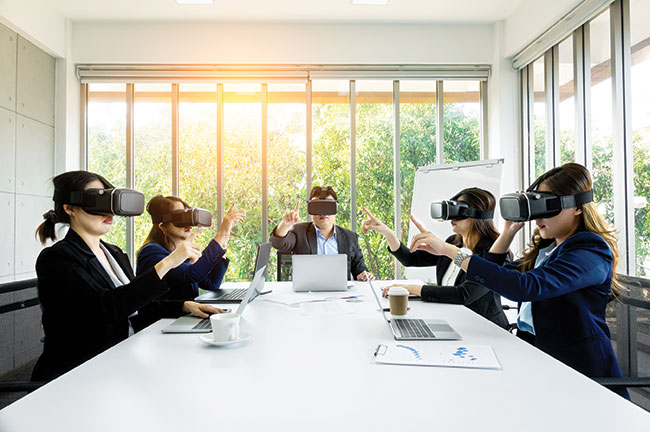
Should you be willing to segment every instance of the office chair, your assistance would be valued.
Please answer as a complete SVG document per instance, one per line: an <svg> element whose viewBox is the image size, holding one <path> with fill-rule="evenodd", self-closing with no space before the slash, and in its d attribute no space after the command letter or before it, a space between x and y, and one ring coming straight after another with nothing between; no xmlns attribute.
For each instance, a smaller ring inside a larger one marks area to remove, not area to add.
<svg viewBox="0 0 650 432"><path fill-rule="evenodd" d="M627 293L619 298L619 301L629 308L638 308L638 310L647 312L645 313L650 315L650 299L650 279L639 278L626 275L619 275L619 281L623 284L626 289ZM633 388L637 388L650 387L650 377L629 376L631 377L613 378L596 378L593 380L608 388L618 388L622 387Z"/></svg>
<svg viewBox="0 0 650 432"><path fill-rule="evenodd" d="M292 268L292 253L277 251L277 281L287 281L291 280Z"/></svg>
<svg viewBox="0 0 650 432"><path fill-rule="evenodd" d="M4 393L15 392L31 392L42 386L43 382L22 381L0 380L0 392ZM13 293L37 287L37 278L30 279L0 284L0 294ZM20 310L39 305L39 301L38 297L35 297L1 306L0 307L0 315L18 310Z"/></svg>

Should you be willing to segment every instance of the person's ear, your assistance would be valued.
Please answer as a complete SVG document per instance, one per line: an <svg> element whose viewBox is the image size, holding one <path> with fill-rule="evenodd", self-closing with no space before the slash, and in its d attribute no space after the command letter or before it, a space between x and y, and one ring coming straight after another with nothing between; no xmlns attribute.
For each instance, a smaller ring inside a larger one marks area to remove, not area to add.
<svg viewBox="0 0 650 432"><path fill-rule="evenodd" d="M160 230L164 233L165 233L164 224L163 222L159 222L157 225Z"/></svg>
<svg viewBox="0 0 650 432"><path fill-rule="evenodd" d="M574 214L577 216L582 214L583 213L581 208L577 207Z"/></svg>
<svg viewBox="0 0 650 432"><path fill-rule="evenodd" d="M63 204L63 209L68 216L72 216L75 212L75 210L76 210L74 206L67 204Z"/></svg>

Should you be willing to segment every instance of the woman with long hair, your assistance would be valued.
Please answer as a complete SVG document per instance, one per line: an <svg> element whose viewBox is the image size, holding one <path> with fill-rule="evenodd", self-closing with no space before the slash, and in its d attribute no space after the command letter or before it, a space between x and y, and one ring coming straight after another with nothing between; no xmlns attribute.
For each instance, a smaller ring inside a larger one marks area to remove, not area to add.
<svg viewBox="0 0 650 432"><path fill-rule="evenodd" d="M605 319L606 305L622 291L616 277L618 254L615 233L598 212L594 202L579 203L576 198L575 207L561 209L555 216L538 218L531 242L520 261L503 267L506 252L523 223L506 221L503 231L485 258L463 254L457 246L445 242L420 226L421 233L412 238L411 251L419 250L448 257L467 272L468 278L505 297L521 303L518 323L534 335L534 345L569 366L589 377L621 377L621 372L611 344L610 333ZM589 171L580 164L568 163L542 174L535 183L537 192L550 194L559 198L580 195L593 189ZM616 391L624 397L629 397L625 389Z"/></svg>
<svg viewBox="0 0 650 432"><path fill-rule="evenodd" d="M32 377L34 381L47 381L55 378L127 338L129 334L129 317L145 304L168 291L168 287L162 278L172 269L186 260L195 261L201 256L200 249L191 236L171 254L147 272L135 277L127 255L118 247L104 242L101 237L110 231L114 214L87 213L80 204L71 204L73 194L80 196L92 189L112 189L113 185L100 175L85 171L71 171L54 177L54 209L44 214L44 221L36 231L42 243L57 240L56 223L69 224L69 229L65 237L40 253L36 263L38 293L42 311L42 323L45 335L43 352L35 366ZM212 306L183 301L174 303L176 317L187 312L204 318L220 310Z"/></svg>
<svg viewBox="0 0 650 432"><path fill-rule="evenodd" d="M443 255L433 255L424 251L410 251L385 224L370 213L367 209L363 208L368 218L362 225L363 232L366 233L371 230L377 231L387 239L389 252L397 258L399 262L408 267L436 266L436 285L395 284L384 288L384 296L392 286L403 286L413 295L421 297L425 301L444 303L462 304L503 328L508 328L508 322L501 305L500 296L466 278L465 272L453 265L451 259ZM491 218L458 217L450 221L453 234L444 241L448 243L480 256L487 252L499 235ZM478 188L469 188L461 191L451 198L466 204L477 212L489 212L494 210L496 203L494 196L488 191Z"/></svg>
<svg viewBox="0 0 650 432"><path fill-rule="evenodd" d="M166 309L176 301L194 299L199 293L199 288L209 290L218 290L221 284L229 263L225 256L227 246L233 226L244 218L245 214L243 210L235 209L233 204L225 216L215 236L202 251L202 255L195 263L185 262L168 272L164 278L170 289L168 292L155 301L148 304L139 311L137 323L133 322L136 332L151 324L167 314ZM176 212L191 208L187 203L178 197L157 195L151 199L147 205L147 210L152 220L152 227L137 255L136 274L140 275L150 270L172 253L190 237L200 231L192 232L192 226L178 226L164 217Z"/></svg>

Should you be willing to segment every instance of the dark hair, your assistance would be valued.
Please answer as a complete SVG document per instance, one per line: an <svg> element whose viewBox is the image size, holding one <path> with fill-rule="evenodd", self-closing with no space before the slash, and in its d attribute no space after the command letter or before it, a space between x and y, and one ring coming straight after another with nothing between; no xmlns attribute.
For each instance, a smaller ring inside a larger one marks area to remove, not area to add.
<svg viewBox="0 0 650 432"><path fill-rule="evenodd" d="M81 170L66 172L58 175L52 179L55 191L66 193L85 190L87 185L94 181L99 181L103 184L104 188L112 188L114 187L110 182L100 175L95 173ZM54 200L54 209L47 212L43 215L44 221L37 227L36 234L43 245L48 240L57 240L55 229L55 223L70 223L69 215L65 211L62 202Z"/></svg>
<svg viewBox="0 0 650 432"><path fill-rule="evenodd" d="M159 225L162 221L164 215L170 213L174 210L175 203L180 202L186 208L190 208L190 205L178 197L172 196L168 196L156 195L148 202L146 210L151 215L152 223L152 227L143 244L142 247L150 243L157 243L169 250L171 246L170 242L165 232L161 229ZM163 222L167 224L171 222Z"/></svg>
<svg viewBox="0 0 650 432"><path fill-rule="evenodd" d="M543 184L553 193L559 196L573 195L593 189L590 172L582 165L575 163L566 163L559 167L554 168L539 176L539 185ZM616 271L618 260L618 252L616 232L607 222L598 211L594 202L590 202L580 206L579 224L576 231L587 231L599 235L608 245L612 254L612 281L610 297L617 298L624 290L618 279ZM534 228L533 236L524 255L520 269L526 272L534 267L539 250L550 245L555 239L543 239L539 233L539 228Z"/></svg>
<svg viewBox="0 0 650 432"><path fill-rule="evenodd" d="M330 195L334 197L334 200L337 200L337 195L333 188L330 186L323 187L319 186L316 186L311 189L309 196L309 200L314 199L312 198L320 199L321 195L326 197Z"/></svg>
<svg viewBox="0 0 650 432"><path fill-rule="evenodd" d="M457 234L454 243L458 246L464 246L470 249L474 252L480 252L476 250L477 245L483 241L488 241L492 243L498 238L499 234L492 219L476 219L470 218L470 228L467 237L467 244L463 244L463 240L462 236ZM465 189L461 191L452 198L465 202L472 208L482 211L493 211L496 206L496 200L493 194L489 191L474 187Z"/></svg>

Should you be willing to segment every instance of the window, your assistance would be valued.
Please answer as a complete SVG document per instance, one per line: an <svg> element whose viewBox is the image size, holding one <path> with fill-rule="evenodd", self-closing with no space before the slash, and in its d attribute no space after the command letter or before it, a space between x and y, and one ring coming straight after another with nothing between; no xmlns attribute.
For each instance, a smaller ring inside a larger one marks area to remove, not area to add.
<svg viewBox="0 0 650 432"><path fill-rule="evenodd" d="M269 232L279 223L285 210L294 207L296 203L301 202L301 214L306 214L305 198L307 193L306 188L306 101L305 84L268 84L268 91L268 195L268 206ZM273 280L276 278L276 265L277 255L272 253L270 259L268 277Z"/></svg>
<svg viewBox="0 0 650 432"><path fill-rule="evenodd" d="M414 81L406 80L400 82L400 151L401 191L401 240L407 244L408 237L409 219L411 208L415 174L417 168L435 164L436 160L437 139L436 132L436 81Z"/></svg>
<svg viewBox="0 0 650 432"><path fill-rule="evenodd" d="M644 277L650 277L650 205L649 201L650 197L650 84L648 80L650 73L650 28L645 21L646 17L650 16L650 1L646 0L630 1L631 58L632 62L631 73L632 135L635 195L634 200L634 213L636 240L636 268L637 276Z"/></svg>
<svg viewBox="0 0 650 432"><path fill-rule="evenodd" d="M234 228L228 246L229 268L225 278L229 281L251 280L257 245L267 238L286 210L299 202L302 220L309 220L305 203L308 185L330 185L337 191L340 207L335 223L346 228L359 227L366 216L359 209L365 205L393 229L399 209L401 235L406 240L415 170L420 167L437 163L437 148L444 148L445 162L460 162L478 159L481 151L479 120L481 115L479 80L444 81L444 141L436 135L438 106L435 79L417 81L385 79L314 79L308 87L306 83L272 81L265 83L204 82L112 84L88 84L88 168L103 174L118 186L127 186L126 170L130 163L134 174L134 187L144 192L147 201L156 194L171 195L173 191L192 206L205 208L213 213L213 226L204 230L198 241L205 246L214 236L220 224L220 208L228 209L233 203L247 212L246 218ZM383 238L375 233L360 235L359 240L367 265L378 278L395 278L396 267ZM134 233L129 237L125 218L118 218L106 240L126 249L130 241L137 252L151 228L151 217L146 213L134 219ZM126 154L129 91L133 91L133 161ZM394 144L399 133L400 157L399 208L395 209ZM269 266L269 279L276 276L276 255L272 254ZM399 97L399 120L395 115L394 98ZM173 163L178 157L178 178L173 173ZM353 112L351 106L350 87L355 88ZM309 109L311 113L311 129L307 127ZM311 163L311 180L307 175ZM174 122L178 121L177 138Z"/></svg>
<svg viewBox="0 0 650 432"><path fill-rule="evenodd" d="M393 81L380 80L356 81L356 146L357 150L356 157L357 174L356 189L358 206L368 206L375 215L390 227L393 227L394 188L393 173ZM387 250L385 241L382 236L360 234L359 239L367 267L378 279L394 279L393 257ZM357 211L357 219L363 221L366 215Z"/></svg>
<svg viewBox="0 0 650 432"><path fill-rule="evenodd" d="M543 56L533 63L533 77L534 99L534 104L533 108L534 116L533 126L534 130L534 147L535 151L534 178L536 178L542 174L547 170L546 162L547 154L547 116L545 74L545 61Z"/></svg>
<svg viewBox="0 0 650 432"><path fill-rule="evenodd" d="M337 194L339 204L336 219L336 224L351 229L350 207L351 189L350 168L351 164L350 133L349 80L315 80L312 84L312 93L313 177L312 186L332 186ZM306 205L304 211L306 215Z"/></svg>
<svg viewBox="0 0 650 432"><path fill-rule="evenodd" d="M101 174L116 187L126 187L126 84L101 84L89 84L87 109L88 115L88 140L87 144L88 158L87 162L89 170ZM114 219L112 230L105 236L105 240L124 249L126 245L126 219L118 217Z"/></svg>
<svg viewBox="0 0 650 432"><path fill-rule="evenodd" d="M171 163L171 84L135 84L134 121L134 145L135 189L145 193L145 203L149 201L152 197L159 194L167 196L172 194ZM152 227L151 216L146 212L135 218L135 251L139 250Z"/></svg>
<svg viewBox="0 0 650 432"><path fill-rule="evenodd" d="M480 104L479 81L444 81L444 163L475 161L480 159Z"/></svg>
<svg viewBox="0 0 650 432"><path fill-rule="evenodd" d="M573 37L569 37L559 44L559 51L558 55L559 59L558 71L559 75L559 115L560 137L560 159L561 163L572 162L576 161L576 150L575 127L576 123L575 112L574 82Z"/></svg>

